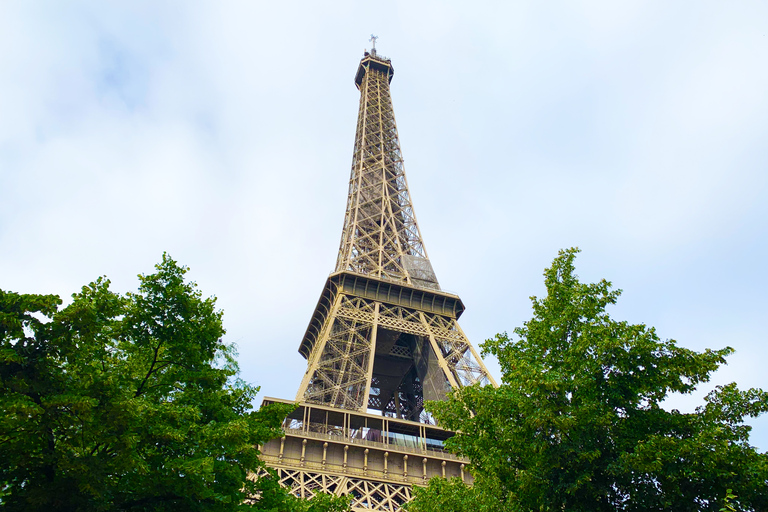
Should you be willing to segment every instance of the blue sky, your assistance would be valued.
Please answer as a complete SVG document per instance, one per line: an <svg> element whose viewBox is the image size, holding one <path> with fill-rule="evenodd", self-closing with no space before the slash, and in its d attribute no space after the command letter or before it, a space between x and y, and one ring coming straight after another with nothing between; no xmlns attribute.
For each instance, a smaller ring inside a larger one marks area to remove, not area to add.
<svg viewBox="0 0 768 512"><path fill-rule="evenodd" d="M333 2L196 2L54 3L9 1L0 4L0 261L0 287L21 292L70 294L101 274L109 276L118 292L135 289L137 273L150 272L164 250L192 269L191 277L224 308L228 340L238 344L244 379L261 385L264 395L293 398L306 366L296 351L325 280L334 265L342 225L358 101L353 76L371 32L379 36L378 50L394 61L392 92L411 193L432 264L443 287L459 294L468 308L460 324L476 344L500 331L510 331L531 316L529 296L543 294L542 272L562 247L580 246L577 271L585 282L606 278L625 291L612 316L657 327L659 335L696 350L733 346L737 353L695 397L671 399L668 405L690 411L712 385L737 381L741 387L768 387L766 338L768 231L768 7L764 2L476 2ZM754 421L753 443L768 450L768 419Z"/></svg>

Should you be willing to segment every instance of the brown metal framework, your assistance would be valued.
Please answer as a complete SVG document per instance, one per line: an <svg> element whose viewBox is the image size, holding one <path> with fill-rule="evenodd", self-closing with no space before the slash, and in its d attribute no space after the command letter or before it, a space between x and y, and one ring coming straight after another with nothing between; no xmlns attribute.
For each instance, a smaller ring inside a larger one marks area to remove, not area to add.
<svg viewBox="0 0 768 512"><path fill-rule="evenodd" d="M450 389L467 385L495 383L456 321L464 308L459 297L441 291L421 236L407 185L390 93L390 85L394 71L390 60L377 55L374 51L361 60L354 80L361 93L346 212L335 272L329 278L299 350L308 361L308 367L297 394L297 400L361 411L377 411L385 415L428 423L433 421L423 407L424 400L442 400Z"/></svg>
<svg viewBox="0 0 768 512"><path fill-rule="evenodd" d="M284 438L271 440L262 447L262 460L276 472L280 483L298 497L311 498L317 491L350 496L352 511L397 511L412 498L412 485L425 485L431 477L458 477L469 484L473 482L472 475L465 469L467 461L443 450L442 443L453 434L438 427L406 421L309 404L302 404L284 422ZM264 403L289 401L267 398Z"/></svg>
<svg viewBox="0 0 768 512"><path fill-rule="evenodd" d="M335 271L329 276L298 351L309 361L296 397L304 416L286 419L286 437L264 446L264 461L278 471L281 482L299 496L307 497L318 490L353 496L353 510L397 510L411 498L410 486L426 482L429 476L464 475L464 462L442 450L442 440L451 434L434 427L434 420L424 408L424 401L445 399L449 390L470 385L497 385L457 322L465 308L459 297L441 290L426 251L415 216L407 184L389 88L394 72L391 61L373 52L364 54L354 79L361 95L345 219ZM421 473L409 473L409 464L420 461ZM325 411L325 423L310 419L318 411Z"/></svg>
<svg viewBox="0 0 768 512"><path fill-rule="evenodd" d="M364 412L377 411L388 416L429 423L433 422L423 408L423 400L442 400L449 389L477 383L486 384L495 383L457 322L464 307L459 297L444 292L393 283L346 272L330 275L299 350L308 360L308 366L297 395L297 400Z"/></svg>
<svg viewBox="0 0 768 512"><path fill-rule="evenodd" d="M428 288L440 289L428 259L415 216L407 185L389 88L394 72L390 61L374 54L363 57L358 69L355 82L361 93L346 213L336 268L336 272L347 271Z"/></svg>

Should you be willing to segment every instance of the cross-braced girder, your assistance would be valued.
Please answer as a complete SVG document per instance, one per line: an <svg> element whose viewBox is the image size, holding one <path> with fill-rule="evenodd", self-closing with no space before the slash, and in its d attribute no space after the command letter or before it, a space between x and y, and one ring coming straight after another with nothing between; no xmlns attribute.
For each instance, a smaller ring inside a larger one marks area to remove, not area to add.
<svg viewBox="0 0 768 512"><path fill-rule="evenodd" d="M307 373L297 396L297 400L353 410L374 410L388 416L430 423L432 419L424 411L424 400L442 400L450 389L478 383L482 385L494 383L492 378L455 319L448 316L337 292L309 360Z"/></svg>
<svg viewBox="0 0 768 512"><path fill-rule="evenodd" d="M350 506L352 511L381 511L394 512L400 510L412 497L410 485L388 482L380 482L348 475L335 475L304 469L291 469L278 467L276 470L279 483L288 489L295 496L306 499L310 499L318 492L336 495L345 495L350 497Z"/></svg>

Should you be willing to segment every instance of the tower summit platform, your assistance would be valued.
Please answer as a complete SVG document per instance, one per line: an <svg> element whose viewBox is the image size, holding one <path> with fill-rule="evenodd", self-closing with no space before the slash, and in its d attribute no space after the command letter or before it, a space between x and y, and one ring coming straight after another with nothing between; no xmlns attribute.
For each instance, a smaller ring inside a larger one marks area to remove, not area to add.
<svg viewBox="0 0 768 512"><path fill-rule="evenodd" d="M385 57L377 55L375 48L371 53L365 52L364 56L359 65L355 77L355 84L359 90L366 72L371 69L384 74L388 76L388 82L391 82L394 75L394 69L391 63L391 60Z"/></svg>

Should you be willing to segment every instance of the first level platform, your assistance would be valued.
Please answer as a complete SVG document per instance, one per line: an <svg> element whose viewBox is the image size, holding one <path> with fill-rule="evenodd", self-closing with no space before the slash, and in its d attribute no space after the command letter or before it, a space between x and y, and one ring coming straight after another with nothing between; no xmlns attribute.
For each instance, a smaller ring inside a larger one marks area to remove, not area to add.
<svg viewBox="0 0 768 512"><path fill-rule="evenodd" d="M352 496L352 511L381 511L396 512L411 499L413 485L426 485L431 477L459 477L470 485L473 477L466 469L468 461L444 450L442 443L454 434L436 426L305 403L301 404L284 422L285 437L268 441L262 448L262 460L277 472L281 484L289 488L297 497L310 498L316 491ZM286 400L266 398L263 403L294 403Z"/></svg>

